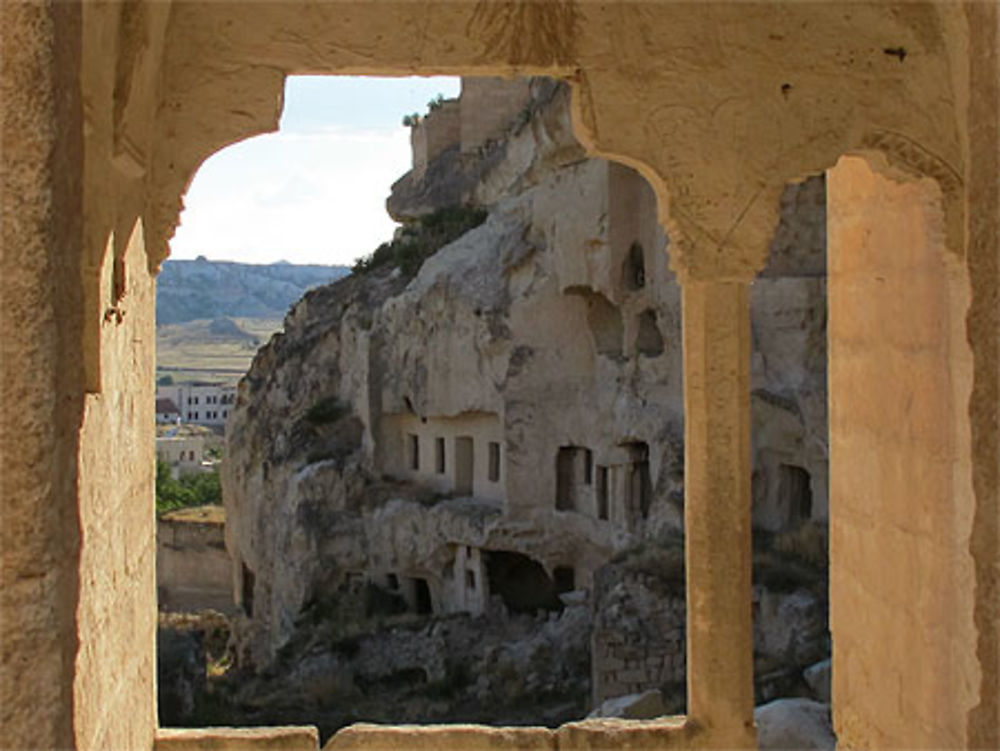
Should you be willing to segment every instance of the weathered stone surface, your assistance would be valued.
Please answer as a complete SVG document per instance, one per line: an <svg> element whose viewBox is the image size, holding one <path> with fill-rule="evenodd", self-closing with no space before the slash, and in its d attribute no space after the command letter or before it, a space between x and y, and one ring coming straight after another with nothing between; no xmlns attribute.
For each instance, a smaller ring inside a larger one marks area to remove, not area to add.
<svg viewBox="0 0 1000 751"><path fill-rule="evenodd" d="M836 738L832 731L829 705L806 699L790 698L792 699L779 699L756 708L754 714L758 735L760 750L795 750L814 749L818 751L832 751L836 746Z"/></svg>
<svg viewBox="0 0 1000 751"><path fill-rule="evenodd" d="M315 728L304 727L233 728L221 727L202 729L185 729L161 728L157 732L153 751L316 751L319 747L318 733Z"/></svg>
<svg viewBox="0 0 1000 751"><path fill-rule="evenodd" d="M803 677L812 692L815 699L820 702L830 704L832 694L831 685L832 659L828 658L806 668L803 672Z"/></svg>
<svg viewBox="0 0 1000 751"><path fill-rule="evenodd" d="M520 553L540 562L551 577L557 568L572 568L576 586L589 588L593 572L615 553L644 538L683 530L680 298L650 187L633 171L601 160L581 160L571 133L566 88L539 83L527 122L516 121L488 154L463 157L465 166L479 160L475 199L489 205L489 219L428 258L412 279L379 269L312 292L293 308L281 333L255 359L229 424L226 469L227 543L237 562L238 591L244 565L253 578L253 654L262 666L289 637L301 610L318 592L335 588L351 572L421 578L427 582L437 612L466 609L450 575L457 547ZM823 221L814 197L823 187L814 181L795 189L784 223L782 267L763 280L754 298L756 415L768 428L757 437L762 515L776 529L791 524L778 470L786 462L814 473L815 507L805 513L825 518L823 287L812 275L825 249L810 227ZM433 494L462 495L449 473L457 460L450 445L467 434L478 451L470 500L443 500ZM576 453L571 473L580 473L569 498L562 498L556 465L563 449ZM337 419L320 427L309 423L309 410L331 398L342 407ZM433 161L410 180L421 186L442 179ZM487 479L486 443L497 445L497 481ZM422 444L421 471L411 470L410 439ZM446 447L436 472L429 453ZM663 671L684 670L681 657ZM802 202L810 208L799 217L792 210ZM799 263L800 275L779 275ZM399 211L423 214L423 204ZM452 162L447 149L437 159Z"/></svg>
<svg viewBox="0 0 1000 751"><path fill-rule="evenodd" d="M615 697L607 699L588 715L588 718L652 719L663 716L666 712L661 692L657 689L651 689L641 693Z"/></svg>

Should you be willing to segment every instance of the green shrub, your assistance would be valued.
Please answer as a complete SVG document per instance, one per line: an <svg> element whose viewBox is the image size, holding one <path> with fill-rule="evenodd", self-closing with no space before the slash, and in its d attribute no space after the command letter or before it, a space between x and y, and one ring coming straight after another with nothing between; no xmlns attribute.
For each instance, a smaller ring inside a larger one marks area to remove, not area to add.
<svg viewBox="0 0 1000 751"><path fill-rule="evenodd" d="M438 210L403 227L397 238L381 245L370 255L357 259L352 269L356 275L383 268L398 268L407 279L418 272L424 261L443 247L484 222L488 214L486 209L456 206Z"/></svg>
<svg viewBox="0 0 1000 751"><path fill-rule="evenodd" d="M305 414L305 419L313 425L321 425L334 422L345 416L349 411L349 407L341 402L336 396L330 396L322 399L310 407Z"/></svg>
<svg viewBox="0 0 1000 751"><path fill-rule="evenodd" d="M156 512L163 513L182 508L222 504L221 482L217 468L213 468L211 472L199 472L180 475L178 479L173 478L169 464L157 459L155 488L156 492Z"/></svg>

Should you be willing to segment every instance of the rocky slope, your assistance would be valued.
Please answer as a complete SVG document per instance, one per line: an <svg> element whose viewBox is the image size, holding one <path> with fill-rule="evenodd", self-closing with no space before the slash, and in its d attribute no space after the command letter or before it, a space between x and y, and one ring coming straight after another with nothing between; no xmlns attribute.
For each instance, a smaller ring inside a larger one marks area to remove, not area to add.
<svg viewBox="0 0 1000 751"><path fill-rule="evenodd" d="M561 612L560 593L594 588L596 574L616 554L683 531L683 419L679 288L669 268L669 244L658 224L653 192L635 172L601 160L586 159L572 136L566 90L540 82L504 137L468 150L444 149L423 173L397 182L389 206L419 241L444 203L486 207L487 220L430 255L422 264L380 266L309 293L287 315L284 331L260 351L243 383L227 432L227 545L236 563L237 591L247 617L239 626L243 665L272 670L317 631L316 612L351 613L342 593L372 588L426 619L541 611ZM789 187L769 267L753 287L755 522L763 529L778 530L826 515L825 391L824 196L821 179ZM347 618L336 638L368 633L370 613ZM456 717L489 716L483 703ZM586 670L563 682L590 684ZM344 688L367 696L372 683Z"/></svg>

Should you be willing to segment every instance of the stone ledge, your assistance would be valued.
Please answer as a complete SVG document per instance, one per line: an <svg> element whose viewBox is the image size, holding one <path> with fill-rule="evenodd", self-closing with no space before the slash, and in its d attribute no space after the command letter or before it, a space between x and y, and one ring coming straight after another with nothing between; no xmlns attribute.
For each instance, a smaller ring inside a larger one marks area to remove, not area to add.
<svg viewBox="0 0 1000 751"><path fill-rule="evenodd" d="M153 751L319 751L319 732L314 726L283 726L278 727L243 728L223 727L197 728L176 728L158 729Z"/></svg>
<svg viewBox="0 0 1000 751"><path fill-rule="evenodd" d="M631 749L692 748L695 730L682 715L647 721L612 719L597 719L568 723L555 730L539 727L495 727L476 725L387 726L361 723L344 728L332 737L322 751L446 751L555 751L563 749L604 751L609 748Z"/></svg>
<svg viewBox="0 0 1000 751"><path fill-rule="evenodd" d="M493 727L482 725L406 725L394 726L359 723L338 731L324 747L323 751L340 751L360 749L367 751L444 751L450 749L457 751L553 751L557 748L554 731L541 727Z"/></svg>

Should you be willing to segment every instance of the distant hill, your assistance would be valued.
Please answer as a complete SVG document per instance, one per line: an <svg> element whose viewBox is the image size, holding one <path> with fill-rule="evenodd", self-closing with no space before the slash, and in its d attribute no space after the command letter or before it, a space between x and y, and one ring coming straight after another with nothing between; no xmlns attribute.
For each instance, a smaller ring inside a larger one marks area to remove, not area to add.
<svg viewBox="0 0 1000 751"><path fill-rule="evenodd" d="M157 325L180 323L198 319L218 319L224 317L281 319L293 303L300 299L308 289L331 282L349 273L349 268L342 266L298 265L283 262L267 265L255 265L221 261L211 261L199 256L197 260L169 260L164 263L158 278Z"/></svg>

